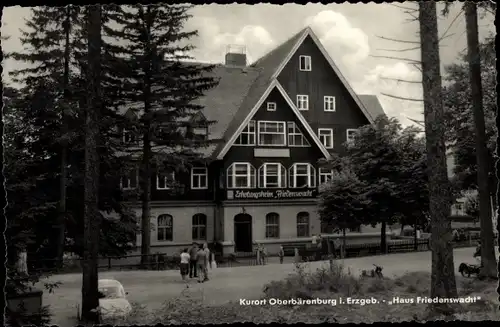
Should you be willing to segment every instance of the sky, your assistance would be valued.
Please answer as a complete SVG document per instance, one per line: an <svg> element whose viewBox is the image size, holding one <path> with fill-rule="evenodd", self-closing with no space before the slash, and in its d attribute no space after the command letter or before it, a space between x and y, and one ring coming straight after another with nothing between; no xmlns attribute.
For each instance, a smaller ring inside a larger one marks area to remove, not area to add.
<svg viewBox="0 0 500 327"><path fill-rule="evenodd" d="M378 96L386 113L390 116L398 118L403 125L412 124L408 117L419 120L423 119L423 103L419 101L398 100L382 94L387 94L399 97L422 99L422 90L420 84L391 81L386 78L413 81L421 81L420 70L407 60L382 58L376 56L400 57L419 61L420 57L420 49L411 49L419 45L392 41L383 38L418 42L418 23L412 16L418 13L407 13L400 7L417 8L416 3L388 4L315 4L299 5L295 4L277 5L264 4L252 5L239 4L223 5L216 4L197 6L191 10L192 17L186 24L186 29L198 29L198 36L191 40L196 47L192 54L197 60L215 63L222 63L228 45L245 45L249 62L253 62L306 26L310 26L320 39L327 51L356 92L360 94L374 94ZM456 62L460 53L466 49L465 21L460 3L456 2L447 17L440 17L438 23L440 37L446 35L441 43L440 56L442 66ZM20 31L24 26L24 19L29 18L29 7L4 7L2 22L2 35L10 36L9 40L1 42L5 52L22 50L22 46L19 39ZM493 15L488 14L478 22L480 26L480 39L495 31ZM4 61L3 66L6 71L15 69L18 64L11 61ZM387 49L404 51L386 51Z"/></svg>

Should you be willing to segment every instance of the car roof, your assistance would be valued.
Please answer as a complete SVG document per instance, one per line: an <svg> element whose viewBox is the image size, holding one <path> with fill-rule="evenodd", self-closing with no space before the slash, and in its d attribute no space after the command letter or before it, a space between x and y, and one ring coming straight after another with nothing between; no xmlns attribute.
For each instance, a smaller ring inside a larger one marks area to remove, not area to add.
<svg viewBox="0 0 500 327"><path fill-rule="evenodd" d="M101 279L99 280L98 281L98 286L101 287L107 287L116 286L114 287L122 286L122 285L119 281L112 279Z"/></svg>

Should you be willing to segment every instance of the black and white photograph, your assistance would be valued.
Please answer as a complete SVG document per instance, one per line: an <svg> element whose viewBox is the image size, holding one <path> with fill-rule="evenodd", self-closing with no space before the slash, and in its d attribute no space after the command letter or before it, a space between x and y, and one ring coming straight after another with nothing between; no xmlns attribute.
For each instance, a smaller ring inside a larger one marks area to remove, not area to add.
<svg viewBox="0 0 500 327"><path fill-rule="evenodd" d="M278 4L100 3L3 7L1 29L3 102L6 239L6 326L59 326L258 323L349 323L454 321L499 321L499 250L497 153L496 1L409 1L400 3Z"/></svg>

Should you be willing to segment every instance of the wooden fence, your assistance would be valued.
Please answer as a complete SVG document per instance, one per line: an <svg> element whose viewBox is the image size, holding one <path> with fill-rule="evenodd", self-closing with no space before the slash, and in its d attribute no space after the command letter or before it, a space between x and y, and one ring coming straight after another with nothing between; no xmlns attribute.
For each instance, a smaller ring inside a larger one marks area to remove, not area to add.
<svg viewBox="0 0 500 327"><path fill-rule="evenodd" d="M169 256L165 253L156 253L150 255L146 264L141 265L141 255L129 255L122 257L113 257L99 258L99 271L122 270L134 270L138 269L153 270L167 270L178 269L180 261L180 256ZM81 272L81 263L82 259L76 258L66 260L61 268L55 268L55 260L28 260L28 269L31 271L35 270L56 273L76 273ZM325 244L319 252L308 243L284 244L285 256L294 256L295 248L299 248L299 254L303 261L311 261L321 259L326 259L328 255L328 250ZM250 252L248 253L240 253L223 256L217 253L215 257L218 267L252 266L257 265L256 252ZM365 244L347 244L345 250L345 257L348 258L379 255L384 253L381 249L380 243L367 243ZM398 253L411 252L415 251L414 240L400 240L387 240L387 253ZM425 251L430 250L430 239L418 239L416 251ZM464 242L454 242L454 247L467 247L473 245L469 240ZM340 249L336 249L335 256L340 256Z"/></svg>

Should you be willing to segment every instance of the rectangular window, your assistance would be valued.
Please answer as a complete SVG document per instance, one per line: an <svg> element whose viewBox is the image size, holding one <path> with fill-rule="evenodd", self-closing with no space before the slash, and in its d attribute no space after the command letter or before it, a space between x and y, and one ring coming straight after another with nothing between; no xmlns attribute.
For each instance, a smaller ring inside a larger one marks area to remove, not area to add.
<svg viewBox="0 0 500 327"><path fill-rule="evenodd" d="M297 237L309 237L309 232L310 228L309 223L309 214L306 212L302 212L297 215Z"/></svg>
<svg viewBox="0 0 500 327"><path fill-rule="evenodd" d="M275 213L271 213L267 215L266 216L266 238L279 238L279 215Z"/></svg>
<svg viewBox="0 0 500 327"><path fill-rule="evenodd" d="M333 130L334 129L321 128L319 129L318 130L318 137L322 143L327 149L331 149L334 147Z"/></svg>
<svg viewBox="0 0 500 327"><path fill-rule="evenodd" d="M191 169L191 189L207 189L208 187L208 171L206 167L194 167L192 168Z"/></svg>
<svg viewBox="0 0 500 327"><path fill-rule="evenodd" d="M174 172L162 171L157 171L157 178L156 180L157 190L166 190L171 189L175 181L175 174Z"/></svg>
<svg viewBox="0 0 500 327"><path fill-rule="evenodd" d="M121 189L125 190L129 190L136 189L138 186L138 172L137 168L133 168L126 172L120 179L120 185Z"/></svg>
<svg viewBox="0 0 500 327"><path fill-rule="evenodd" d="M251 164L245 163L233 163L227 170L227 188L255 188L256 184L256 173L255 169Z"/></svg>
<svg viewBox="0 0 500 327"><path fill-rule="evenodd" d="M259 145L278 146L286 146L286 137L285 122L258 121L258 125L259 141Z"/></svg>
<svg viewBox="0 0 500 327"><path fill-rule="evenodd" d="M235 145L255 145L256 143L256 138L255 134L256 132L255 121L250 121L248 124L238 137L235 143Z"/></svg>
<svg viewBox="0 0 500 327"><path fill-rule="evenodd" d="M309 109L308 104L309 104L308 99L308 95L297 95L297 106L298 110L302 110L304 111Z"/></svg>
<svg viewBox="0 0 500 327"><path fill-rule="evenodd" d="M289 187L294 188L306 188L304 187L312 188L316 186L316 178L315 171L314 167L310 164L306 163L298 163L290 167L289 176L290 181L289 182Z"/></svg>
<svg viewBox="0 0 500 327"><path fill-rule="evenodd" d="M299 56L299 70L302 71L311 71L311 58L310 56L306 56L303 55Z"/></svg>
<svg viewBox="0 0 500 327"><path fill-rule="evenodd" d="M131 144L136 143L136 137L134 132L126 129L123 129L122 132L122 142L125 144Z"/></svg>
<svg viewBox="0 0 500 327"><path fill-rule="evenodd" d="M206 141L208 138L208 128L206 127L197 127L192 129L193 138L196 140L201 141Z"/></svg>
<svg viewBox="0 0 500 327"><path fill-rule="evenodd" d="M268 102L267 105L267 110L270 111L276 111L276 103L274 102Z"/></svg>
<svg viewBox="0 0 500 327"><path fill-rule="evenodd" d="M333 170L331 169L323 168L319 168L319 183L320 185L325 183L331 180L333 176Z"/></svg>
<svg viewBox="0 0 500 327"><path fill-rule="evenodd" d="M347 129L346 132L346 140L350 142L351 141L353 141L355 136L357 132L357 129Z"/></svg>
<svg viewBox="0 0 500 327"><path fill-rule="evenodd" d="M173 239L173 217L167 214L163 214L157 217L157 240L160 241L172 241Z"/></svg>
<svg viewBox="0 0 500 327"><path fill-rule="evenodd" d="M297 127L295 122L288 122L288 145L294 147L308 147L311 145L310 144L306 138L302 133L298 127Z"/></svg>
<svg viewBox="0 0 500 327"><path fill-rule="evenodd" d="M207 216L203 214L195 214L192 218L192 239L195 240L205 240L207 239L207 235L206 231L207 227Z"/></svg>
<svg viewBox="0 0 500 327"><path fill-rule="evenodd" d="M324 96L324 111L331 112L335 112L335 97L333 96Z"/></svg>
<svg viewBox="0 0 500 327"><path fill-rule="evenodd" d="M286 187L286 169L279 163L264 163L259 169L259 188L282 188Z"/></svg>

